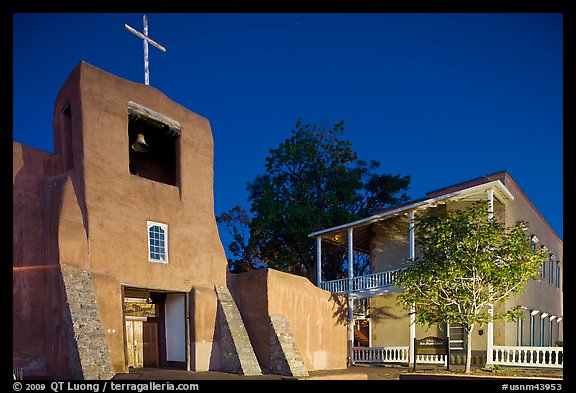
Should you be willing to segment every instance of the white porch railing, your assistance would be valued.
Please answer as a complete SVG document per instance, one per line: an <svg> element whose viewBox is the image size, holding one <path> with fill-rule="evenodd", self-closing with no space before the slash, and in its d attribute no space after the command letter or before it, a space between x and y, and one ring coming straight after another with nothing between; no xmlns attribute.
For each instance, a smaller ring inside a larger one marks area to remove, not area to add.
<svg viewBox="0 0 576 393"><path fill-rule="evenodd" d="M493 346L493 358L492 363L496 365L532 367L557 368L563 368L563 347L546 347L524 346Z"/></svg>
<svg viewBox="0 0 576 393"><path fill-rule="evenodd" d="M351 280L347 278L321 282L321 288L334 293L339 293L348 292L350 283L352 286L351 290L356 291L368 289L373 289L392 286L396 279L397 273L404 269L397 269L393 270L375 273L368 275L353 277Z"/></svg>
<svg viewBox="0 0 576 393"><path fill-rule="evenodd" d="M553 368L563 368L563 347L543 347L521 346L493 346L493 359L492 364L496 365L526 367ZM353 347L353 363L409 363L410 359L410 350L409 346L404 346L400 347ZM417 355L417 364L446 364L446 355Z"/></svg>
<svg viewBox="0 0 576 393"><path fill-rule="evenodd" d="M353 353L353 363L404 363L408 364L410 361L410 350L409 346L402 346L400 347L354 347L352 351ZM417 364L446 364L447 359L445 355L417 355Z"/></svg>
<svg viewBox="0 0 576 393"><path fill-rule="evenodd" d="M409 346L404 346L402 347L353 347L353 362L358 363L405 363L409 362Z"/></svg>

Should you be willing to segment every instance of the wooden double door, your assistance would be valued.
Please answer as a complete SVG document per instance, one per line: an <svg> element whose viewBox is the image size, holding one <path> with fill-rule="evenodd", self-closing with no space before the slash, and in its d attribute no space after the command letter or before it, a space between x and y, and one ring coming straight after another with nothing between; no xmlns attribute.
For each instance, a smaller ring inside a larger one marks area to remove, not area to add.
<svg viewBox="0 0 576 393"><path fill-rule="evenodd" d="M158 332L158 322L154 321L137 320L127 319L125 323L126 325L126 343L127 349L128 367L138 368L145 367L159 367Z"/></svg>

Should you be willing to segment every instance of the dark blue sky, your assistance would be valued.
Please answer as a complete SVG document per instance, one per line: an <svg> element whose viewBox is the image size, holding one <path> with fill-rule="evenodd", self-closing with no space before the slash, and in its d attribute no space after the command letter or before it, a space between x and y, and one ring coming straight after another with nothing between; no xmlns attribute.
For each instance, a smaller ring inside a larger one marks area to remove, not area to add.
<svg viewBox="0 0 576 393"><path fill-rule="evenodd" d="M343 119L346 136L361 159L381 161L381 172L412 176L410 198L422 198L426 192L502 170L508 171L559 236L563 239L563 14L545 13L372 13L228 13L154 13L148 14L150 37L168 49L164 54L150 45L150 83L173 100L210 120L215 143L215 214L239 204L248 209L246 184L264 171L265 156L289 135L299 117L305 122L330 126ZM91 13L81 14L13 14L13 138L20 143L53 152L52 122L53 106L57 93L70 72L81 60L133 82L144 83L142 41L123 28L125 23L142 31L142 14Z"/></svg>

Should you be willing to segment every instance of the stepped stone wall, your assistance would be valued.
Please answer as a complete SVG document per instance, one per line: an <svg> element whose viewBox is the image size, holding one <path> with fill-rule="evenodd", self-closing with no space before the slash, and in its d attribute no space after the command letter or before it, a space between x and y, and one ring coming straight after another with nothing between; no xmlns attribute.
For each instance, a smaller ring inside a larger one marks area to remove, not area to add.
<svg viewBox="0 0 576 393"><path fill-rule="evenodd" d="M65 293L65 308L68 338L72 352L69 359L70 379L96 380L111 379L115 374L111 360L109 347L106 342L105 334L96 299L92 278L87 270L62 264L61 269Z"/></svg>
<svg viewBox="0 0 576 393"><path fill-rule="evenodd" d="M347 350L347 330L342 297L338 297L313 285L308 279L267 268L236 274L229 274L227 284L240 311L261 368L266 373L304 373L304 367L298 371L295 360L290 366L270 363L280 362L282 358L290 357L288 348L293 345L307 371L342 369L346 368ZM289 367L295 367L293 371L288 371Z"/></svg>
<svg viewBox="0 0 576 393"><path fill-rule="evenodd" d="M261 375L262 372L239 311L228 289L224 286L214 286L218 299L217 323L220 340L221 360L221 365L222 371L232 373L250 376Z"/></svg>
<svg viewBox="0 0 576 393"><path fill-rule="evenodd" d="M291 332L286 318L282 315L270 315L270 322L271 326L270 331L270 370L272 374L284 375L301 377L309 375L299 352L294 341L294 338Z"/></svg>

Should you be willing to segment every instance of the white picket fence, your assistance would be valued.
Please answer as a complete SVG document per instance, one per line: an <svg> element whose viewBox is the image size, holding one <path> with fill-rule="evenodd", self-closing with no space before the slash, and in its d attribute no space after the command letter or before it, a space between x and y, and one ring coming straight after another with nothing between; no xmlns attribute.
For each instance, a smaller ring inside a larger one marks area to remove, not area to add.
<svg viewBox="0 0 576 393"><path fill-rule="evenodd" d="M492 364L497 365L523 367L558 368L563 368L563 347L545 347L523 346L493 346L493 357ZM402 346L400 347L353 347L353 363L409 363L410 359L410 346ZM417 355L417 364L446 364L446 355Z"/></svg>
<svg viewBox="0 0 576 393"><path fill-rule="evenodd" d="M403 346L401 347L353 347L353 362L358 363L407 363L409 360L409 346Z"/></svg>
<svg viewBox="0 0 576 393"><path fill-rule="evenodd" d="M409 363L410 357L410 349L407 345L400 347L353 347L353 363ZM417 355L416 359L418 364L438 364L442 365L446 364L446 355Z"/></svg>
<svg viewBox="0 0 576 393"><path fill-rule="evenodd" d="M525 346L493 346L493 356L492 363L496 365L512 366L531 367L554 368L563 368L563 347L547 347Z"/></svg>

